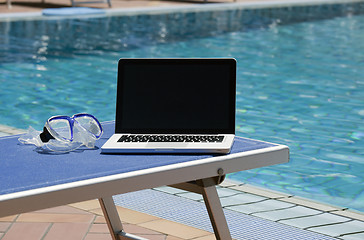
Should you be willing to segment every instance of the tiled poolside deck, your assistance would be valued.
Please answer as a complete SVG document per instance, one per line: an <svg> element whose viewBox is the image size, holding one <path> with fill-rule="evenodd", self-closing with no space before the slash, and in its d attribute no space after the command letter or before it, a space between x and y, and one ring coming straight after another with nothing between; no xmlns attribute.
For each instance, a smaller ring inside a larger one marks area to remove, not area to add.
<svg viewBox="0 0 364 240"><path fill-rule="evenodd" d="M234 239L342 239L347 240L358 239L364 239L364 214L333 206L323 204L294 196L244 184L226 181L217 188ZM185 239L204 240L215 239L200 195L169 187L161 187L153 189L120 195L114 197L120 215L127 232L153 240L180 240ZM54 208L0 218L0 240L15 240L22 239L25 235L27 240L55 240L59 239L76 240L111 239L97 199ZM0 125L0 136L7 136L24 132L25 131L14 128Z"/></svg>

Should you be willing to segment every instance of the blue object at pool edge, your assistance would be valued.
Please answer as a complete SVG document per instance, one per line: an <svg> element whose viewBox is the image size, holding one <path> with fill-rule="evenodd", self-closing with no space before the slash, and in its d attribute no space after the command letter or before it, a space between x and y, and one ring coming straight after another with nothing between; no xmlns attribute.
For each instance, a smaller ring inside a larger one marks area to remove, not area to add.
<svg viewBox="0 0 364 240"><path fill-rule="evenodd" d="M106 12L105 11L101 9L82 7L67 7L63 8L58 8L44 9L42 12L43 15L48 16L58 16L77 15L96 14L103 14Z"/></svg>

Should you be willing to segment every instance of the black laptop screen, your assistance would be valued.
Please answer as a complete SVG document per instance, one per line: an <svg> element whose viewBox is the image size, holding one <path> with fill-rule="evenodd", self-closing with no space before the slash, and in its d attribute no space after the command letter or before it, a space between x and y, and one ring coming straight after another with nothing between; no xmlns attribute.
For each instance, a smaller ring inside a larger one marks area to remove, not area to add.
<svg viewBox="0 0 364 240"><path fill-rule="evenodd" d="M235 133L235 106L236 76L236 63L234 59L120 59L118 69L117 105L116 114L116 133Z"/></svg>

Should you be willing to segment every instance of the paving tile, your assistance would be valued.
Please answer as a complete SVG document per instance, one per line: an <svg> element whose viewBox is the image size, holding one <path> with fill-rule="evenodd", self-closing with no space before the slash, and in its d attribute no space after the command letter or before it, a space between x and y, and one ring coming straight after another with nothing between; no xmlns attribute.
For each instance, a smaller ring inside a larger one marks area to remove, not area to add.
<svg viewBox="0 0 364 240"><path fill-rule="evenodd" d="M109 233L109 230L107 224L93 224L90 229L89 232L92 233Z"/></svg>
<svg viewBox="0 0 364 240"><path fill-rule="evenodd" d="M304 229L307 228L317 226L328 225L326 224L342 223L348 221L350 221L350 218L348 218L328 213L324 213L322 214L313 216L298 218L279 221L281 223L293 226Z"/></svg>
<svg viewBox="0 0 364 240"><path fill-rule="evenodd" d="M167 236L165 240L182 240L184 239L180 238L174 236L168 235L170 236Z"/></svg>
<svg viewBox="0 0 364 240"><path fill-rule="evenodd" d="M177 188L166 186L161 186L163 187L152 188L155 190L160 191L171 194L185 193L189 191L182 190Z"/></svg>
<svg viewBox="0 0 364 240"><path fill-rule="evenodd" d="M0 232L4 232L8 229L11 224L10 222L0 222Z"/></svg>
<svg viewBox="0 0 364 240"><path fill-rule="evenodd" d="M138 224L147 222L155 220L157 220L160 218L151 215L135 211L117 206L117 209L120 217L123 222L131 223L134 224Z"/></svg>
<svg viewBox="0 0 364 240"><path fill-rule="evenodd" d="M96 216L95 221L94 219L94 223L98 223L98 224L102 223L106 223L106 218L105 220L104 216Z"/></svg>
<svg viewBox="0 0 364 240"><path fill-rule="evenodd" d="M208 235L210 234L209 232L205 231L195 228L191 227L178 223L165 220L161 219L162 220L158 220L145 223L138 225L140 226L160 232L166 233L167 235L171 235L182 238L183 239L191 239Z"/></svg>
<svg viewBox="0 0 364 240"><path fill-rule="evenodd" d="M321 214L323 212L316 210L300 206L296 206L291 208L285 209L277 210L266 212L257 213L252 215L266 219L270 220L275 221L286 219L301 217L306 216Z"/></svg>
<svg viewBox="0 0 364 240"><path fill-rule="evenodd" d="M241 192L233 189L225 188L217 187L216 190L217 188L217 192L220 198L221 197L225 197L232 196L238 194L242 193Z"/></svg>
<svg viewBox="0 0 364 240"><path fill-rule="evenodd" d="M149 240L165 240L166 236L164 234L152 235L144 235L142 234L137 236L142 237Z"/></svg>
<svg viewBox="0 0 364 240"><path fill-rule="evenodd" d="M260 196L245 193L241 193L236 195L225 197L220 198L221 203L223 207L228 206L244 204L251 203L259 202L265 200L267 200L268 199Z"/></svg>
<svg viewBox="0 0 364 240"><path fill-rule="evenodd" d="M125 208L118 206L116 206L116 208L119 214L121 221L127 223L137 224L151 221L156 220L160 219L159 218L148 214L139 212ZM93 210L90 211L98 215L103 215L103 214L101 209L95 209Z"/></svg>
<svg viewBox="0 0 364 240"><path fill-rule="evenodd" d="M344 210L346 211L339 211L331 212L337 215L343 216L358 220L364 221L364 215L363 213L359 213L348 210Z"/></svg>
<svg viewBox="0 0 364 240"><path fill-rule="evenodd" d="M224 187L233 187L238 185L242 183L239 183L232 181L228 179L226 179L221 183L220 182L219 186Z"/></svg>
<svg viewBox="0 0 364 240"><path fill-rule="evenodd" d="M29 213L21 214L16 221L19 222L82 222L91 223L94 219L94 215L88 214L62 214L40 213L35 213L33 212Z"/></svg>
<svg viewBox="0 0 364 240"><path fill-rule="evenodd" d="M293 196L288 194L277 192L270 190L249 185L250 184L246 184L242 185L232 187L229 187L232 189L249 193L265 197L273 199L288 198L286 197Z"/></svg>
<svg viewBox="0 0 364 240"><path fill-rule="evenodd" d="M99 208L88 210L89 212L97 215L103 216L103 212L100 206Z"/></svg>
<svg viewBox="0 0 364 240"><path fill-rule="evenodd" d="M138 225L130 224L123 224L124 231L131 234L137 235L139 236L140 234L145 235L155 235L160 234L160 232L149 229Z"/></svg>
<svg viewBox="0 0 364 240"><path fill-rule="evenodd" d="M333 211L342 210L342 208L340 208L324 204L315 202L309 200L294 196L294 197L279 199L282 201L283 201L296 204L299 205L308 207L328 212L329 211Z"/></svg>
<svg viewBox="0 0 364 240"><path fill-rule="evenodd" d="M90 233L83 239L86 240L112 240L112 238L110 234L98 234Z"/></svg>
<svg viewBox="0 0 364 240"><path fill-rule="evenodd" d="M18 215L10 215L12 216L2 217L0 218L0 222L11 222L15 220Z"/></svg>
<svg viewBox="0 0 364 240"><path fill-rule="evenodd" d="M324 234L335 237L340 237L338 236L343 235L351 233L356 233L363 232L364 230L364 222L355 220L352 221L344 223L336 224L325 226L309 228L308 230Z"/></svg>
<svg viewBox="0 0 364 240"><path fill-rule="evenodd" d="M216 238L214 234L210 234L210 235L205 236L193 239L194 240L216 240Z"/></svg>
<svg viewBox="0 0 364 240"><path fill-rule="evenodd" d="M91 214L87 212L70 206L64 205L65 206L60 206L52 208L44 209L42 210L34 211L34 213L52 213L69 214Z"/></svg>
<svg viewBox="0 0 364 240"><path fill-rule="evenodd" d="M0 132L0 137L10 136L11 134L3 132Z"/></svg>
<svg viewBox="0 0 364 240"><path fill-rule="evenodd" d="M340 237L340 239L349 240L363 240L364 238L364 231L363 233L353 234L347 235Z"/></svg>
<svg viewBox="0 0 364 240"><path fill-rule="evenodd" d="M64 239L71 240L81 240L85 237L87 232L89 228L89 224L87 223L54 223L47 234L44 240L66 240Z"/></svg>
<svg viewBox="0 0 364 240"><path fill-rule="evenodd" d="M40 240L46 233L50 225L50 223L14 223L11 227L3 237L2 240L16 240L20 239L33 240Z"/></svg>
<svg viewBox="0 0 364 240"><path fill-rule="evenodd" d="M192 200L197 201L201 201L203 200L203 196L200 194L195 193L191 192L187 192L185 193L177 194L178 196L186 198Z"/></svg>
<svg viewBox="0 0 364 240"><path fill-rule="evenodd" d="M247 214L257 213L259 212L276 210L280 209L289 208L295 206L294 204L287 203L275 200L268 200L264 201L250 204L237 205L237 206L226 207L226 209L229 209L234 211L241 212Z"/></svg>
<svg viewBox="0 0 364 240"><path fill-rule="evenodd" d="M23 129L19 129L12 127L4 125L0 125L0 136L8 136L10 135L21 134L26 132L27 131Z"/></svg>
<svg viewBox="0 0 364 240"><path fill-rule="evenodd" d="M100 208L100 205L98 200L96 199L94 200L85 201L71 204L69 204L69 205L76 208L88 211L94 209Z"/></svg>

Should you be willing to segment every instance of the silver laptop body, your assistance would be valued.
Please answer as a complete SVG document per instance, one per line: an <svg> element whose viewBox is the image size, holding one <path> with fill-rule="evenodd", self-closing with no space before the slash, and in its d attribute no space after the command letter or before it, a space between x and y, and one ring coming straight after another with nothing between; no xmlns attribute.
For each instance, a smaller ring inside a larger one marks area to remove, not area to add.
<svg viewBox="0 0 364 240"><path fill-rule="evenodd" d="M102 153L229 153L235 136L235 108L236 86L236 60L231 58L179 59L120 59L118 65L117 99L116 106L115 134L101 147Z"/></svg>

